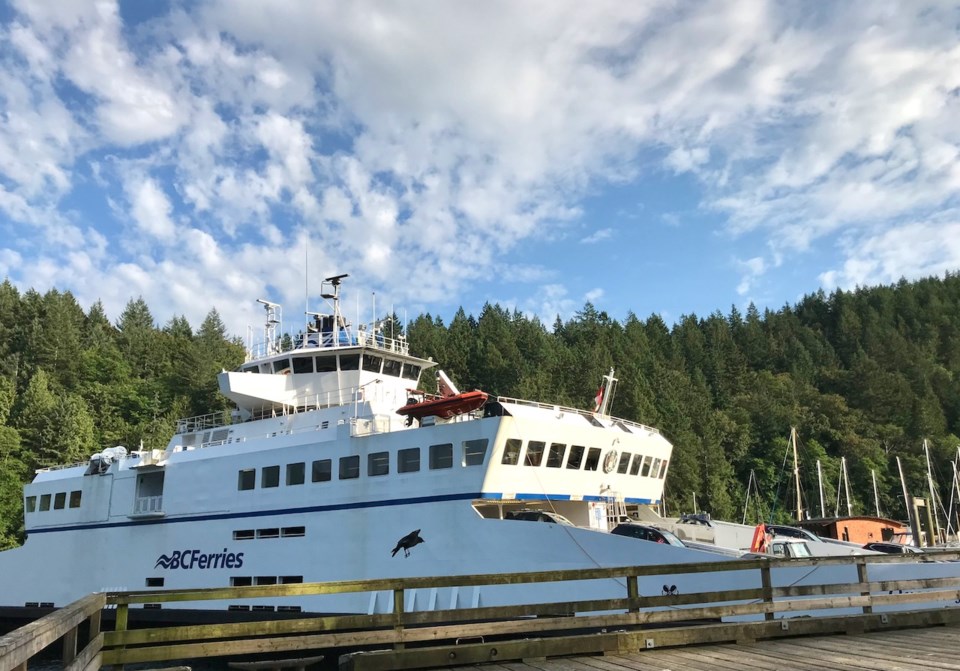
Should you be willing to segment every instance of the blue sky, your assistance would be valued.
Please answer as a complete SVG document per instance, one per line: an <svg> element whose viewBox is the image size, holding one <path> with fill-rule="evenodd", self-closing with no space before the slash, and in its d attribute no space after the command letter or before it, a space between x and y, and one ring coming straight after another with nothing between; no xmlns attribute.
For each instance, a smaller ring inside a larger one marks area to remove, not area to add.
<svg viewBox="0 0 960 671"><path fill-rule="evenodd" d="M114 319L129 299L144 296L160 324L181 313L195 325L215 306L236 335L262 320L255 298L281 302L287 324L301 322L305 292L318 310L321 277L347 272L346 304L393 306L401 316L429 312L448 321L459 305L476 315L485 302L496 302L544 319L571 318L588 300L615 319L659 313L668 321L751 303L776 309L808 293L934 275L960 269L960 11L953 3L700 1L404 2L62 2L28 0L0 3L0 273L24 289L70 289L85 308L99 298Z"/></svg>

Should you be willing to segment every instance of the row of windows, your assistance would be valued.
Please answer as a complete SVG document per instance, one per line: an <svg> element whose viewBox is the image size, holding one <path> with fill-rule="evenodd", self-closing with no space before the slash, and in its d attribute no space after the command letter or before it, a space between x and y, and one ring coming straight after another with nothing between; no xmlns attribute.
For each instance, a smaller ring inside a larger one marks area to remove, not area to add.
<svg viewBox="0 0 960 671"><path fill-rule="evenodd" d="M233 539L238 541L242 540L261 539L299 537L305 537L305 527L300 526L294 527L272 528L237 530L233 530Z"/></svg>
<svg viewBox="0 0 960 671"><path fill-rule="evenodd" d="M520 463L523 452L523 465L538 467L544 465L549 468L565 468L576 470L597 471L600 465L601 448L572 445L568 446L563 443L551 443L548 448L544 441L528 441L524 452L522 441L518 439L507 439L501 463L507 465L516 465ZM667 470L668 460L622 451L619 455L616 465L616 472L622 474L639 475L643 477L664 478ZM608 470L614 470L612 466Z"/></svg>
<svg viewBox="0 0 960 671"><path fill-rule="evenodd" d="M314 356L308 355L279 359L269 363L247 365L241 371L255 373L292 373L296 374L362 370L374 373L414 380L419 378L421 366L372 354L356 354L327 354Z"/></svg>
<svg viewBox="0 0 960 671"><path fill-rule="evenodd" d="M230 578L230 585L236 587L260 585L297 584L303 583L303 576L235 576Z"/></svg>
<svg viewBox="0 0 960 671"><path fill-rule="evenodd" d="M69 501L67 501L67 492L60 492L53 494L42 494L39 498L39 511L43 512L51 510L51 501L55 510L64 509L69 502L69 508L80 508L82 493L79 489L69 492ZM29 513L38 511L38 496L27 496L25 503L25 510Z"/></svg>
<svg viewBox="0 0 960 671"><path fill-rule="evenodd" d="M481 466L484 462L488 445L488 438L462 441L460 460L461 466ZM428 449L428 466L430 470L451 469L454 464L453 443L431 445ZM395 465L397 473L410 473L421 471L421 447L400 449L396 453ZM390 474L390 452L383 451L367 454L366 476L381 476ZM360 477L361 458L358 454L339 458L337 474L339 480L355 479ZM283 482L287 486L303 485L306 480L306 462L298 462L285 465ZM333 479L333 459L321 459L311 462L311 482L325 482ZM260 488L279 488L281 480L281 468L278 464L260 468ZM238 475L238 489L242 491L255 489L257 485L257 469L241 469Z"/></svg>

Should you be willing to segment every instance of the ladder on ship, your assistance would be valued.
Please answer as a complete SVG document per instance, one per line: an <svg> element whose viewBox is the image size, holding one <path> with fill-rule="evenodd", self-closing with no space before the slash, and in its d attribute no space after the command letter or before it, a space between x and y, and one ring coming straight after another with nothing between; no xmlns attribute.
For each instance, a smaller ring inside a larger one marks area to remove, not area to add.
<svg viewBox="0 0 960 671"><path fill-rule="evenodd" d="M606 504L607 530L611 530L619 524L628 520L626 506L622 496L617 492L610 490L604 490L603 495Z"/></svg>

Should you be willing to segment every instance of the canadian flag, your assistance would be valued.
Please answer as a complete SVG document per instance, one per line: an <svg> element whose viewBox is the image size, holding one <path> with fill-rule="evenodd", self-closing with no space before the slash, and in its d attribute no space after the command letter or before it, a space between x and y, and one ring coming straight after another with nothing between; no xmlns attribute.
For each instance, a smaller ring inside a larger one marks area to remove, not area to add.
<svg viewBox="0 0 960 671"><path fill-rule="evenodd" d="M598 412L601 406L603 398L603 387L601 386L598 390L595 397L595 407L594 412Z"/></svg>

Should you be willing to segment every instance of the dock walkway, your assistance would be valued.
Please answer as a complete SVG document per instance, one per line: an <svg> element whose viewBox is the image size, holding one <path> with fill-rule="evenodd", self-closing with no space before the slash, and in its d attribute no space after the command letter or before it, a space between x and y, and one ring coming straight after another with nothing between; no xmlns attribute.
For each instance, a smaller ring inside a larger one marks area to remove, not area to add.
<svg viewBox="0 0 960 671"><path fill-rule="evenodd" d="M960 624L935 627L856 634L803 637L760 641L748 644L720 644L657 649L627 654L611 654L528 660L510 663L490 663L453 667L447 671L754 671L768 670L839 671L925 671L937 669L960 670Z"/></svg>

